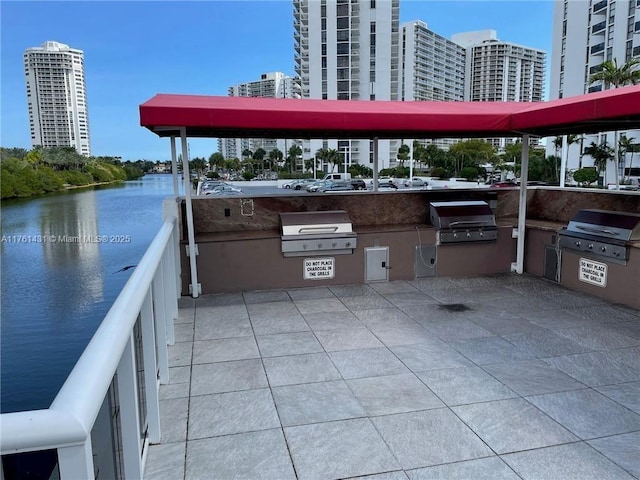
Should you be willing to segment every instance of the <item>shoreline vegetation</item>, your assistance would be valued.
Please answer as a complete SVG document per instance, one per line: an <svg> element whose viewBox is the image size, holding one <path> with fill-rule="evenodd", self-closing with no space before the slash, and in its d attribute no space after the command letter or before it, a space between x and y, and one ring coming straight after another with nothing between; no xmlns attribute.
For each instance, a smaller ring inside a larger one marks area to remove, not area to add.
<svg viewBox="0 0 640 480"><path fill-rule="evenodd" d="M122 162L120 157L86 157L78 154L73 147L57 147L53 148L37 148L30 150L19 148L0 148L0 169L1 199L24 198L67 190L119 183L140 178L144 176L150 162L140 160L136 162Z"/></svg>

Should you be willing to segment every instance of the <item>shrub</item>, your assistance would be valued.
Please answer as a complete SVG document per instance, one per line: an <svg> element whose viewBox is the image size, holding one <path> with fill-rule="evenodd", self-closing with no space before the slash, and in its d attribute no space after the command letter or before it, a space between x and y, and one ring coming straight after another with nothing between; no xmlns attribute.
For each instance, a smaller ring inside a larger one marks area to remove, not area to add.
<svg viewBox="0 0 640 480"><path fill-rule="evenodd" d="M114 178L110 171L101 165L97 163L93 163L88 165L87 165L86 169L88 173L90 173L92 177L95 182L110 182L114 180Z"/></svg>
<svg viewBox="0 0 640 480"><path fill-rule="evenodd" d="M478 168L474 167L465 167L461 170L460 175L461 177L467 179L465 180L471 181L476 180L479 175L479 171Z"/></svg>
<svg viewBox="0 0 640 480"><path fill-rule="evenodd" d="M126 179L129 180L134 180L143 177L145 174L143 170L133 165L125 165L124 167L124 171L126 175Z"/></svg>
<svg viewBox="0 0 640 480"><path fill-rule="evenodd" d="M40 185L41 190L47 193L56 191L60 190L63 186L64 182L61 176L55 172L49 167L41 166L36 172L36 176Z"/></svg>
<svg viewBox="0 0 640 480"><path fill-rule="evenodd" d="M582 185L588 185L596 181L597 181L599 175L595 168L584 168L576 170L573 174L573 179L577 182Z"/></svg>
<svg viewBox="0 0 640 480"><path fill-rule="evenodd" d="M430 173L430 176L438 178L446 178L447 176L447 172L444 168L440 167L433 167Z"/></svg>
<svg viewBox="0 0 640 480"><path fill-rule="evenodd" d="M252 172L246 171L242 174L243 177L246 181L250 181L251 179L255 177L255 176Z"/></svg>
<svg viewBox="0 0 640 480"><path fill-rule="evenodd" d="M75 186L82 186L87 185L93 182L93 178L91 174L74 170L68 170L59 172L61 176L64 183Z"/></svg>

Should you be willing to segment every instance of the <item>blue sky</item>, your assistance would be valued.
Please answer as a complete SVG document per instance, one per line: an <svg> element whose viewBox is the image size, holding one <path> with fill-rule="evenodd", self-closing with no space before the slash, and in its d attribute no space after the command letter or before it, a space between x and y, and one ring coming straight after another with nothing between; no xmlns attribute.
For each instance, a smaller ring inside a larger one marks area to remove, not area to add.
<svg viewBox="0 0 640 480"><path fill-rule="evenodd" d="M1 50L1 109L0 146L31 148L30 143L23 61L24 50L50 40L61 42L84 51L92 151L93 155L111 155L133 160L142 159L161 160L169 157L169 140L159 138L139 125L138 106L158 93L225 95L229 86L258 79L261 73L279 71L294 75L292 1L201 1L183 2L161 1L74 1L64 2L4 1L0 2ZM499 39L545 50L550 62L553 1L442 1L400 0L400 22L419 19L426 22L430 29L446 37L459 32L486 29L497 30ZM191 157L207 156L218 150L215 139L191 139L190 144Z"/></svg>

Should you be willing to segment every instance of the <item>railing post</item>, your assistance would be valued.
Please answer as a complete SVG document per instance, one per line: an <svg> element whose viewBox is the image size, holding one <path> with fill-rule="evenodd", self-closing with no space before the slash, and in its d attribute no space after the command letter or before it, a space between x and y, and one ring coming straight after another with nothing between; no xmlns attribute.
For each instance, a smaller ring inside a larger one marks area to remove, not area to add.
<svg viewBox="0 0 640 480"><path fill-rule="evenodd" d="M151 287L151 297L155 312L154 319L156 343L158 376L161 384L167 384L169 381L169 366L166 327L166 322L163 317L159 315L160 303L163 303L160 299L162 292L157 286L154 278Z"/></svg>
<svg viewBox="0 0 640 480"><path fill-rule="evenodd" d="M161 438L159 404L158 385L156 355L156 343L152 298L152 293L150 288L140 311L143 343L144 371L145 393L146 397L147 413L148 433L150 442L155 443L159 443Z"/></svg>
<svg viewBox="0 0 640 480"><path fill-rule="evenodd" d="M137 387L134 338L132 331L117 369L117 378L120 415L120 423L124 472L124 477L135 479L142 478L141 446L139 412L139 403Z"/></svg>
<svg viewBox="0 0 640 480"><path fill-rule="evenodd" d="M58 448L57 451L60 476L60 480L90 479L95 478L91 440L89 435L84 443L80 445Z"/></svg>
<svg viewBox="0 0 640 480"><path fill-rule="evenodd" d="M178 205L179 198L166 199L163 205L163 220L165 221L172 220L174 225L169 250L174 252L172 253L173 263L173 267L172 271L175 290L176 299L181 296L181 268L180 251L179 210Z"/></svg>
<svg viewBox="0 0 640 480"><path fill-rule="evenodd" d="M171 345L175 344L175 332L174 323L177 318L178 311L177 306L177 301L174 297L174 289L171 281L172 273L169 264L169 256L166 254L170 252L165 251L162 257L159 268L161 269L162 283L162 299L164 300L165 316L165 321L167 332L167 342Z"/></svg>

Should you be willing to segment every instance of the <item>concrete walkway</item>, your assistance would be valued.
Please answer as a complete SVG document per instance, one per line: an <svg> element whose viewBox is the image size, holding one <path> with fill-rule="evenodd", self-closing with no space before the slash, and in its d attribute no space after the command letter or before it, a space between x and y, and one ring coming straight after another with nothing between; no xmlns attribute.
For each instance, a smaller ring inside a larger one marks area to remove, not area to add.
<svg viewBox="0 0 640 480"><path fill-rule="evenodd" d="M227 294L181 300L180 323L176 325L176 344L170 348L170 384L160 387L163 444L150 446L146 470L147 479L305 479L339 479L366 476L373 479L640 479L640 312L567 290L551 282L528 276L503 275L490 277L436 278L397 282Z"/></svg>

